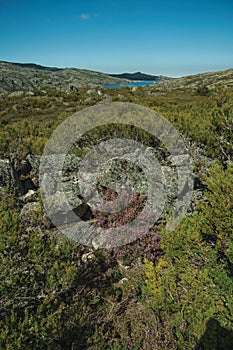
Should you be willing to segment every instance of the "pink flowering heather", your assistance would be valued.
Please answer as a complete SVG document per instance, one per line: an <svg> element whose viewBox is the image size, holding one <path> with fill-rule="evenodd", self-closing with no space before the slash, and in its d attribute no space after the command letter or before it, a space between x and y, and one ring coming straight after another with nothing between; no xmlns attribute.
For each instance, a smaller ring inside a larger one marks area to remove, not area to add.
<svg viewBox="0 0 233 350"><path fill-rule="evenodd" d="M155 261L161 253L159 245L159 239L158 230L154 229L150 230L150 213L145 213L145 218L142 219L145 221L142 231L142 234L138 233L139 238L132 243L119 247L113 249L114 256L118 259L123 259L127 257L127 260L134 260L139 257L143 260L145 258L152 261ZM142 212L144 205L147 199L147 196L136 191L132 198L127 207L119 212L110 213L106 213L96 210L96 209L92 211L93 215L96 219L95 225L98 227L107 228L113 228L123 226L132 221ZM117 193L110 189L107 189L103 195L103 199L109 201L114 201L117 197Z"/></svg>

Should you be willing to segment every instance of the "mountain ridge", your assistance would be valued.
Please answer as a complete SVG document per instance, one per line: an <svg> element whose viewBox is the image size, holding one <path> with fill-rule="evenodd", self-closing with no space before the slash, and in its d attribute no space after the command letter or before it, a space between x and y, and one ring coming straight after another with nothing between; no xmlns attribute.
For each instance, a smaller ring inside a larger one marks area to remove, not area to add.
<svg viewBox="0 0 233 350"><path fill-rule="evenodd" d="M65 68L47 67L31 63L15 63L3 61L0 61L0 93L3 93L19 91L32 91L39 88L46 87L50 87L65 90L88 86L102 86L105 84L110 84L127 82L130 80L116 78L112 77L105 73L97 72L85 69L71 68Z"/></svg>
<svg viewBox="0 0 233 350"><path fill-rule="evenodd" d="M67 91L73 91L81 87L102 87L109 84L121 84L139 80L147 81L152 80L157 81L156 88L161 89L184 89L189 88L194 89L201 85L205 85L209 87L221 86L226 87L233 86L233 69L228 69L220 71L202 73L176 78L171 78L160 75L157 76L139 72L132 73L110 74L85 69L81 69L72 67L68 68L48 67L33 63L23 63L0 61L0 94L22 91L31 91L45 87L49 87Z"/></svg>
<svg viewBox="0 0 233 350"><path fill-rule="evenodd" d="M169 78L162 75L152 75L140 72L136 72L134 73L128 73L112 74L108 74L111 76L117 78L121 78L136 81L134 80L147 81L156 81L164 79L169 79Z"/></svg>

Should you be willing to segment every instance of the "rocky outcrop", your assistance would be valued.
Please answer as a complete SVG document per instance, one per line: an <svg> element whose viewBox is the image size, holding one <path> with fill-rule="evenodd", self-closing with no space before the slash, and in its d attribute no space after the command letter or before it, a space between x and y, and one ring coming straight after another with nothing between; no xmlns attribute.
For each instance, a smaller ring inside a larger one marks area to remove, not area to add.
<svg viewBox="0 0 233 350"><path fill-rule="evenodd" d="M78 230L80 235L85 234L85 225L81 222L92 220L93 217L91 209L93 196L93 182L95 185L94 189L102 198L108 189L115 191L124 202L125 198L120 197L126 183L132 193L138 193L146 195L148 191L148 182L147 175L142 168L127 161L127 147L122 144L122 152L125 156L120 161L112 157L100 167L96 175L91 167L83 170L80 166L82 159L72 154L68 154L65 158L62 175L62 179L61 183L57 182L57 173L51 170L56 163L56 155L52 156L48 164L48 168L43 169L40 185L46 193L46 201L43 203L47 209L46 214L39 200L39 174L41 157L34 155L28 155L25 160L14 159L13 161L7 160L0 160L0 186L9 190L17 193L22 209L21 217L23 221L29 225L39 225L38 217L45 224L44 218L47 217L58 226L62 226L76 222L79 217L81 220L72 235L76 235ZM145 157L149 159L151 151L159 161L161 168L157 168L150 169L149 164L147 171L151 175L153 171L154 186L161 189L155 193L157 194L155 199L152 194L151 200L159 204L158 211L162 210L160 217L160 221L165 219L168 212L173 205L177 196L178 180L175 167L171 165L171 161L167 158L163 149L146 148ZM136 164L142 164L143 160L138 149L136 147L133 153L129 147L130 156ZM111 146L106 145L107 149L103 149L103 153L111 154ZM97 164L94 164L96 160L90 164L95 168ZM164 206L163 211L160 207L161 202ZM164 179L166 186L163 183L162 176ZM167 200L163 203L165 196ZM79 180L80 175L81 183ZM93 232L89 235L92 236Z"/></svg>

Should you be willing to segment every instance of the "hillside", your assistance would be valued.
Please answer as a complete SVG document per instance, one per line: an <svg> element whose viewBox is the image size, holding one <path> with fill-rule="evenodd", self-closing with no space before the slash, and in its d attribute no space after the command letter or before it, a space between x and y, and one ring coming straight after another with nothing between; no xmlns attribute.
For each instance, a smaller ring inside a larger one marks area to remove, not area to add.
<svg viewBox="0 0 233 350"><path fill-rule="evenodd" d="M204 85L212 88L217 87L225 87L225 88L233 86L233 69L229 69L227 70L214 72L210 72L192 75L179 78L176 78L168 80L167 81L158 83L158 87L168 89L182 89L186 88L191 89L196 88L201 85Z"/></svg>
<svg viewBox="0 0 233 350"><path fill-rule="evenodd" d="M182 89L194 89L203 85L211 88L218 87L233 87L233 69L229 69L224 71L210 72L187 76L179 78L170 78L160 75L156 76L138 72L134 73L108 74L83 69L73 68L67 68L47 67L31 63L13 63L0 61L0 93L23 91L31 91L47 87L53 88L65 91L70 90L72 91L79 87L93 86L102 86L106 84L117 84L125 82L141 80L141 81L162 80L156 84L156 88L169 90Z"/></svg>
<svg viewBox="0 0 233 350"><path fill-rule="evenodd" d="M44 87L50 87L63 90L71 89L75 87L90 86L94 86L106 84L122 83L127 80L115 78L103 73L83 69L71 68L64 68L64 69L52 67L45 67L38 65L29 63L29 64L12 63L0 61L0 93L19 91L28 91Z"/></svg>
<svg viewBox="0 0 233 350"><path fill-rule="evenodd" d="M136 80L145 81L156 81L160 80L171 79L160 75L159 76L151 75L139 72L134 72L136 73L131 73L113 74L108 74L111 76L117 78L126 79L134 81Z"/></svg>

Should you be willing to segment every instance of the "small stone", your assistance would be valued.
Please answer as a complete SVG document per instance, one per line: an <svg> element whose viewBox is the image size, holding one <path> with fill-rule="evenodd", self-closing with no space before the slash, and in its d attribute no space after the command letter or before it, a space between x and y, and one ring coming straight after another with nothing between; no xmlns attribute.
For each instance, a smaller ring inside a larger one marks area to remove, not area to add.
<svg viewBox="0 0 233 350"><path fill-rule="evenodd" d="M124 282L128 281L128 278L125 277L123 278L119 281L119 284L123 284Z"/></svg>
<svg viewBox="0 0 233 350"><path fill-rule="evenodd" d="M95 255L91 252L87 252L89 253L84 253L81 258L81 260L84 264L85 263L92 261L95 257Z"/></svg>
<svg viewBox="0 0 233 350"><path fill-rule="evenodd" d="M37 197L37 192L31 189L25 194L25 195L20 198L24 203L32 202L36 201Z"/></svg>

